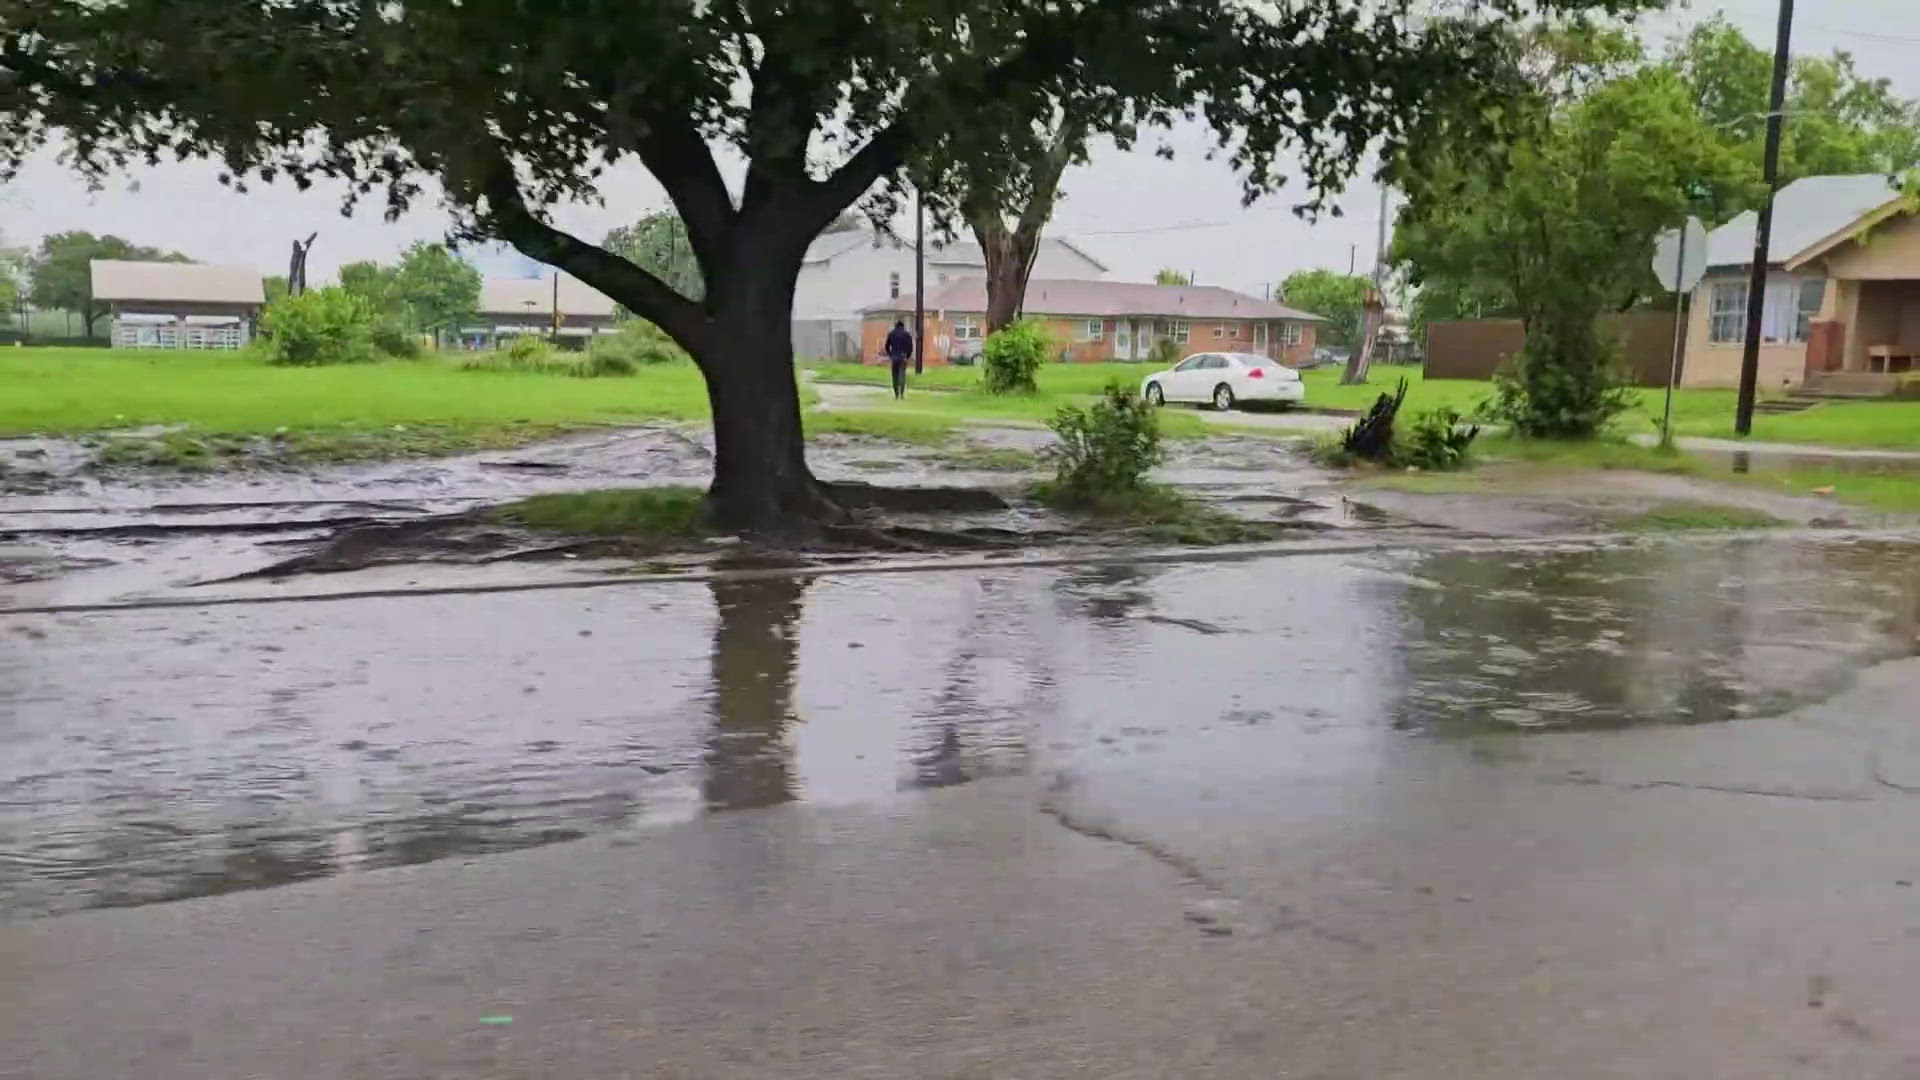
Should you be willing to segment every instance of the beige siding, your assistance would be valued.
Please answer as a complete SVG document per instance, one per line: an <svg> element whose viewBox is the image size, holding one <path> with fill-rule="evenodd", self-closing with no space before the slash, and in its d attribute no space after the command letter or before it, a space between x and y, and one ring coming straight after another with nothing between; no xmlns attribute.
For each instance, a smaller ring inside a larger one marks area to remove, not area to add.
<svg viewBox="0 0 1920 1080"><path fill-rule="evenodd" d="M1823 259L1829 276L1837 278L1891 280L1920 279L1920 218L1908 215L1895 218L1875 228L1864 241L1857 240L1844 243Z"/></svg>
<svg viewBox="0 0 1920 1080"><path fill-rule="evenodd" d="M1717 284L1745 282L1744 273L1708 274L1693 296L1686 337L1687 342L1681 384L1688 387L1736 387L1739 383L1743 346L1740 340L1714 344L1709 337L1713 290ZM1757 385L1761 392L1777 391L1799 386L1804 380L1807 350L1805 343L1763 345L1760 351ZM1829 286L1825 304L1830 306L1835 303L1833 287Z"/></svg>

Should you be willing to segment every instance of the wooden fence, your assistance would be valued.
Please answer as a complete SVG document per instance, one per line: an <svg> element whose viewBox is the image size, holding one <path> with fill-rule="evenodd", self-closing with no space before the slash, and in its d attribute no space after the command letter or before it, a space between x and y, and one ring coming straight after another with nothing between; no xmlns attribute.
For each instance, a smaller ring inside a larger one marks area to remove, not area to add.
<svg viewBox="0 0 1920 1080"><path fill-rule="evenodd" d="M1524 339L1522 323L1514 319L1480 319L1429 323L1427 330L1424 376L1431 379L1486 379L1520 352ZM1621 348L1620 362L1636 386L1665 386L1672 355L1675 313L1670 311L1639 310L1602 317L1600 321L1601 332L1618 338Z"/></svg>

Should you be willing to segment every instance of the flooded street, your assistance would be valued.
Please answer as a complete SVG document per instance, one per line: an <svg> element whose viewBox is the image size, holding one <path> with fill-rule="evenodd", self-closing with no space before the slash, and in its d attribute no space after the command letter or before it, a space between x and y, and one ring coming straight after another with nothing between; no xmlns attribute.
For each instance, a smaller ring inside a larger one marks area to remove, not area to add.
<svg viewBox="0 0 1920 1080"><path fill-rule="evenodd" d="M1920 650L1920 544L1800 539L1568 547L1520 553L1456 550L1293 555L1196 564L1131 563L626 584L580 593L523 592L18 616L0 637L0 906L10 918L191 897L684 821L705 813L795 802L847 805L995 776L1085 776L1177 759L1184 773L1259 759L1283 772L1306 759L1380 768L1397 742L1441 738L1469 751L1528 734L1726 722L1781 713L1841 691L1863 667Z"/></svg>
<svg viewBox="0 0 1920 1080"><path fill-rule="evenodd" d="M1008 1076L1886 1078L1919 1076L1920 864L1911 840L1920 776L1920 538L1897 530L1796 529L1658 539L1425 524L1352 498L1282 448L1236 441L1181 449L1165 474L1214 504L1299 525L1281 542L1210 550L1079 546L845 558L395 563L336 573L225 580L312 547L343 521L391 525L532 491L693 479L700 448L661 429L494 461L340 471L303 480L206 481L138 498L112 488L11 499L0 610L0 963L26 975L0 986L0 1077ZM820 459L892 483L919 481L941 463L849 440ZM1034 528L1012 508L991 524Z"/></svg>

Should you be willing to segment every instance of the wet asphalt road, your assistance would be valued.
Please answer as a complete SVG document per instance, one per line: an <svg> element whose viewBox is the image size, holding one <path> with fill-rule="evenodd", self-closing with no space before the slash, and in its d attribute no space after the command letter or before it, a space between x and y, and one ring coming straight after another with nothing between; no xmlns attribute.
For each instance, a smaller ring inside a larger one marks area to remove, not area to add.
<svg viewBox="0 0 1920 1080"><path fill-rule="evenodd" d="M1920 543L1804 536L1525 551L1409 550L1196 563L1039 567L645 584L594 590L19 616L0 629L0 901L3 905L0 1076L1440 1076L1920 1076L1920 851L1912 842L1920 769Z"/></svg>

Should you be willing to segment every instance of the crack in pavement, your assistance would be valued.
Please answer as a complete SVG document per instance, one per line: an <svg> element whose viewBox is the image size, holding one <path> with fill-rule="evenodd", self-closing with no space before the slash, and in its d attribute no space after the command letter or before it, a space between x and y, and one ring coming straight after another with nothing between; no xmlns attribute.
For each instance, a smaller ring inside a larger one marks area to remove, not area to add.
<svg viewBox="0 0 1920 1080"><path fill-rule="evenodd" d="M1065 829L1088 838L1129 847L1178 873L1188 885L1194 886L1236 905L1246 904L1221 877L1209 873L1196 861L1153 840L1116 831L1112 826L1094 823L1078 816L1061 804L1057 797L1072 788L1073 779L1061 773L1037 804L1035 809ZM1281 932L1298 932L1365 952L1374 952L1374 945L1362 938L1327 928L1299 915L1282 903L1266 913L1265 924L1268 929ZM1200 918L1190 911L1187 917L1210 933L1219 933L1212 927L1217 917L1210 914Z"/></svg>

